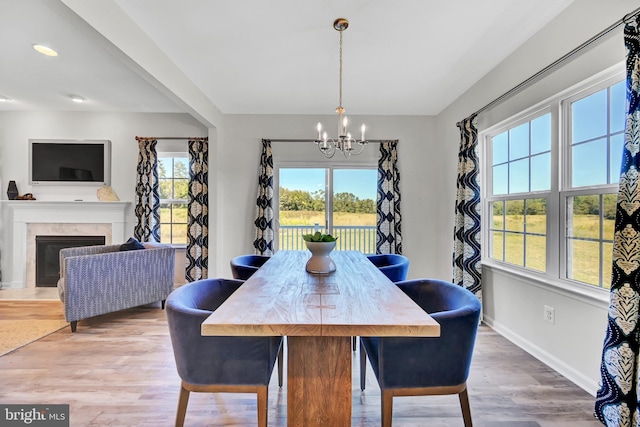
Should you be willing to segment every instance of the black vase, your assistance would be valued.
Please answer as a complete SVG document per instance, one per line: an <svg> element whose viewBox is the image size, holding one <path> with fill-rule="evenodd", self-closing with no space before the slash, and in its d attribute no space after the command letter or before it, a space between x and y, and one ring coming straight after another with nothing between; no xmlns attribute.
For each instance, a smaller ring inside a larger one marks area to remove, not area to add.
<svg viewBox="0 0 640 427"><path fill-rule="evenodd" d="M19 194L16 183L15 181L11 180L8 185L7 194L9 200L15 200L18 196Z"/></svg>

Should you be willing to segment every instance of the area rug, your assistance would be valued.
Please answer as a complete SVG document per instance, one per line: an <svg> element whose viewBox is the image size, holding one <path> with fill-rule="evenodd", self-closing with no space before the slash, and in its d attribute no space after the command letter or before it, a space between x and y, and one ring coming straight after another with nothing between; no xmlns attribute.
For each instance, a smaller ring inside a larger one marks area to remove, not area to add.
<svg viewBox="0 0 640 427"><path fill-rule="evenodd" d="M52 320L48 319L38 320L16 319L0 320L0 357L28 344L40 339L63 328L68 325L68 322L61 320Z"/></svg>

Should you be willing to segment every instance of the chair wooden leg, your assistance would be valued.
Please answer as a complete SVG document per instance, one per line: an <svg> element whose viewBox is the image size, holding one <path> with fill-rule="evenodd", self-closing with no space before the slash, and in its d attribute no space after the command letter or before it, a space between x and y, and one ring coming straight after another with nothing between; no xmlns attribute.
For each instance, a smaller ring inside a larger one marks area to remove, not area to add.
<svg viewBox="0 0 640 427"><path fill-rule="evenodd" d="M283 355L283 348L284 346L282 345L279 350L277 358L278 368L278 383L279 387L283 387L283 368L284 364Z"/></svg>
<svg viewBox="0 0 640 427"><path fill-rule="evenodd" d="M268 408L267 404L268 400L268 386L262 386L258 388L257 397L258 422L258 427L267 427L267 422Z"/></svg>
<svg viewBox="0 0 640 427"><path fill-rule="evenodd" d="M459 398L465 427L472 427L472 421L470 408L466 386L463 391L459 393Z"/></svg>
<svg viewBox="0 0 640 427"><path fill-rule="evenodd" d="M189 390L185 389L184 384L181 385L179 396L178 405L175 424L176 427L181 427L184 425L184 421L190 393Z"/></svg>
<svg viewBox="0 0 640 427"><path fill-rule="evenodd" d="M366 359L367 357L366 352L362 343L360 343L360 387L363 392L365 390L366 380Z"/></svg>
<svg viewBox="0 0 640 427"><path fill-rule="evenodd" d="M72 321L71 323L70 321L71 332L76 332L77 326L77 321Z"/></svg>
<svg viewBox="0 0 640 427"><path fill-rule="evenodd" d="M389 390L381 390L381 403L382 408L381 421L381 427L392 427L392 417L393 397L393 393Z"/></svg>

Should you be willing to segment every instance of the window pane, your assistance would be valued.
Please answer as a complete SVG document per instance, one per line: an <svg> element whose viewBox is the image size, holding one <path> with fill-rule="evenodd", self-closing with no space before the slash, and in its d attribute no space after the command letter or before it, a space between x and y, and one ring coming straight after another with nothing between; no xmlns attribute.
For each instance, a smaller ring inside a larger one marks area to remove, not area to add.
<svg viewBox="0 0 640 427"><path fill-rule="evenodd" d="M504 132L500 134L493 137L493 142L492 146L493 150L493 165L495 165L509 161L508 160L508 133Z"/></svg>
<svg viewBox="0 0 640 427"><path fill-rule="evenodd" d="M550 112L540 117L531 121L531 155L549 151L551 146L551 117Z"/></svg>
<svg viewBox="0 0 640 427"><path fill-rule="evenodd" d="M572 104L572 122L573 126L572 133L572 141L575 143L603 136L607 133L607 103L606 88L596 93L577 101Z"/></svg>
<svg viewBox="0 0 640 427"><path fill-rule="evenodd" d="M546 199L528 199L526 202L526 227L527 233L546 234L546 224L547 220L546 211Z"/></svg>
<svg viewBox="0 0 640 427"><path fill-rule="evenodd" d="M493 195L508 194L508 164L504 164L502 165L493 167Z"/></svg>
<svg viewBox="0 0 640 427"><path fill-rule="evenodd" d="M600 197L597 195L590 195L588 196L578 196L568 199L569 206L567 211L571 213L568 226L568 236L571 237L596 239L600 239Z"/></svg>
<svg viewBox="0 0 640 427"><path fill-rule="evenodd" d="M542 191L550 189L550 182L551 178L550 167L550 153L546 153L531 157L531 191Z"/></svg>
<svg viewBox="0 0 640 427"><path fill-rule="evenodd" d="M172 157L160 157L158 160L158 173L160 178L169 178L173 176L173 172Z"/></svg>
<svg viewBox="0 0 640 427"><path fill-rule="evenodd" d="M506 220L505 229L511 231L524 231L524 200L515 200L511 201L506 201ZM506 247L509 249L509 246Z"/></svg>
<svg viewBox="0 0 640 427"><path fill-rule="evenodd" d="M188 200L188 179L174 179L174 199Z"/></svg>
<svg viewBox="0 0 640 427"><path fill-rule="evenodd" d="M189 178L188 158L185 157L181 158L174 158L174 177L179 178Z"/></svg>
<svg viewBox="0 0 640 427"><path fill-rule="evenodd" d="M527 157L526 159L515 161L510 163L509 174L509 193L512 194L516 193L529 192L529 160Z"/></svg>
<svg viewBox="0 0 640 427"><path fill-rule="evenodd" d="M607 152L606 139L600 139L598 140L573 146L572 153L572 187L607 184L607 167L604 161L607 157Z"/></svg>
<svg viewBox="0 0 640 427"><path fill-rule="evenodd" d="M520 234L512 233L506 233L506 240L505 261L517 265L524 266L524 235Z"/></svg>
<svg viewBox="0 0 640 427"><path fill-rule="evenodd" d="M622 154L623 150L624 138L624 134L619 134L611 137L610 142L610 176L609 183L615 183L619 182L619 178L621 169Z"/></svg>
<svg viewBox="0 0 640 427"><path fill-rule="evenodd" d="M529 148L529 122L528 122L509 130L509 160L519 159L528 156L530 151Z"/></svg>
<svg viewBox="0 0 640 427"><path fill-rule="evenodd" d="M493 214L492 216L493 220L493 224L492 225L493 229L500 230L504 230L504 202L492 202L490 208Z"/></svg>
<svg viewBox="0 0 640 427"><path fill-rule="evenodd" d="M526 235L526 267L540 271L546 271L546 236L540 236Z"/></svg>
<svg viewBox="0 0 640 427"><path fill-rule="evenodd" d="M160 199L169 199L173 198L172 195L172 179L168 178L160 178L159 181L159 195Z"/></svg>
<svg viewBox="0 0 640 427"><path fill-rule="evenodd" d="M160 211L160 222L163 223L170 223L171 221L172 214L171 209L172 211L172 205L168 203L161 203L159 207Z"/></svg>
<svg viewBox="0 0 640 427"><path fill-rule="evenodd" d="M589 284L599 286L599 264L600 254L599 249L600 245L599 242L595 242L569 239L570 250L572 254L571 263L571 268L568 272L569 278Z"/></svg>
<svg viewBox="0 0 640 427"><path fill-rule="evenodd" d="M504 261L503 255L504 243L503 241L504 237L504 233L497 231L492 232L491 253L492 258L502 261Z"/></svg>
<svg viewBox="0 0 640 427"><path fill-rule="evenodd" d="M175 223L181 223L186 224L187 222L187 204L175 204L173 205L172 214L172 222Z"/></svg>
<svg viewBox="0 0 640 427"><path fill-rule="evenodd" d="M171 224L161 224L160 226L160 230L161 242L164 243L168 244L173 243L171 240Z"/></svg>
<svg viewBox="0 0 640 427"><path fill-rule="evenodd" d="M172 244L188 244L187 233L187 224L173 224L172 229Z"/></svg>
<svg viewBox="0 0 640 427"><path fill-rule="evenodd" d="M622 81L610 87L610 115L611 113L610 122L610 132L619 132L624 130L625 124L626 93L625 83L626 82Z"/></svg>

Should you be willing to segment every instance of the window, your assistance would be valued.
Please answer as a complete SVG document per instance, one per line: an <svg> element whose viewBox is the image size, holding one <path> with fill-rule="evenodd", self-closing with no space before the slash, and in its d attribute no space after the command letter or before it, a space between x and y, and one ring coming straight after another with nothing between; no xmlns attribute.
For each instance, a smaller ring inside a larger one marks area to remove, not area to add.
<svg viewBox="0 0 640 427"><path fill-rule="evenodd" d="M497 260L540 271L546 271L546 230L547 214L546 207L550 189L551 176L550 172L551 158L551 114L544 111L541 115L495 135L492 139L492 198L490 198L489 210L492 220L489 228L491 236L491 257Z"/></svg>
<svg viewBox="0 0 640 427"><path fill-rule="evenodd" d="M482 136L484 186L483 205L484 213L483 258L502 264L505 268L522 269L552 277L564 282L608 288L610 283L617 190L624 136L625 108L625 88L622 74L610 72L605 78L587 83L486 131Z"/></svg>
<svg viewBox="0 0 640 427"><path fill-rule="evenodd" d="M579 94L566 100L563 105L568 119L567 127L565 131L569 162L565 191L561 191L561 199L565 207L566 230L564 243L566 264L565 278L605 288L610 287L613 240L617 193L624 135L625 110L625 87L622 81L607 86L593 93Z"/></svg>
<svg viewBox="0 0 640 427"><path fill-rule="evenodd" d="M282 167L278 169L279 205L277 239L277 248L283 250L304 249L302 235L318 231L327 232L338 238L336 246L336 250L359 250L365 253L376 253L376 218L377 168L354 168Z"/></svg>
<svg viewBox="0 0 640 427"><path fill-rule="evenodd" d="M164 243L183 245L187 244L187 208L188 202L189 162L187 153L158 153L159 158L158 165L159 180L161 241Z"/></svg>

